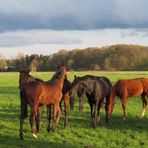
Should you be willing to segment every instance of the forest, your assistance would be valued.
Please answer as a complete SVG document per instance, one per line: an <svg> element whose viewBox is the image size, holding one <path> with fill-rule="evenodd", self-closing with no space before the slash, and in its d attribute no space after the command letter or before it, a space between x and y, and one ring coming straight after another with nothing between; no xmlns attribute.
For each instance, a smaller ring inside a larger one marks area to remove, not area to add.
<svg viewBox="0 0 148 148"><path fill-rule="evenodd" d="M23 53L19 53L17 57L14 59L8 59L4 58L1 54L0 59L0 71L18 71L19 69L28 68L32 71L51 71L55 70L56 65L60 63L65 63L68 70L103 70L116 71L141 70L147 70L148 68L148 46L131 45L121 44L117 45L108 46L100 48L96 47L92 47L84 49L80 49L68 50L63 49L56 53L51 55L39 55L35 54L31 55L24 55Z"/></svg>

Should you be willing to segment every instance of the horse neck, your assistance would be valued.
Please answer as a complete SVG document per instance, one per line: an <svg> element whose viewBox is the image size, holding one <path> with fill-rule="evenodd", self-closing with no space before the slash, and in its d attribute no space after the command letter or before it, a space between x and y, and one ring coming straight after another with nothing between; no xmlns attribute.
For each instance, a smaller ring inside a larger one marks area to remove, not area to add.
<svg viewBox="0 0 148 148"><path fill-rule="evenodd" d="M60 77L57 81L57 82L59 85L61 89L62 90L64 82L64 75Z"/></svg>
<svg viewBox="0 0 148 148"><path fill-rule="evenodd" d="M109 102L109 106L112 106L114 101L115 101L116 91L116 87L114 85L111 90Z"/></svg>
<svg viewBox="0 0 148 148"><path fill-rule="evenodd" d="M78 83L77 83L73 86L72 86L71 90L74 95L78 90L78 88L80 84Z"/></svg>

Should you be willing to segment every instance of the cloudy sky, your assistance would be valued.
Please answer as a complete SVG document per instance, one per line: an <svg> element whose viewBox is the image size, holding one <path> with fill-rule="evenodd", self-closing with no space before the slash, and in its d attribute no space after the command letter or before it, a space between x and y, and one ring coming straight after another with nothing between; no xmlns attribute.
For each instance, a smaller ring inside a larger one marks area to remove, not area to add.
<svg viewBox="0 0 148 148"><path fill-rule="evenodd" d="M133 44L148 45L148 1L146 0L57 0L59 1L51 0L3 0L5 1L0 0L0 54L2 54L8 58L12 57L13 59L17 54L19 52L23 52L26 54L36 53L43 54L51 54L61 49L65 49L70 50L76 48L82 48L95 46L99 47L108 45L124 43L127 44Z"/></svg>

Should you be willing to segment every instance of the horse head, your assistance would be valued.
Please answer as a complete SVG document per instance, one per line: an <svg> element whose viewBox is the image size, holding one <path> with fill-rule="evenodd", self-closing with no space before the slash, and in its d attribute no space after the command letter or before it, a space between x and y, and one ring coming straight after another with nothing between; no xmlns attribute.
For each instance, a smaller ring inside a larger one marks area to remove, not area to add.
<svg viewBox="0 0 148 148"><path fill-rule="evenodd" d="M19 70L20 75L19 76L19 88L20 88L24 85L30 82L35 81L35 77L34 79L30 74L29 75L30 71L29 69L21 69L23 70Z"/></svg>
<svg viewBox="0 0 148 148"><path fill-rule="evenodd" d="M66 67L64 63L61 64L56 66L57 70L55 76L57 77L61 76L65 79L67 79L67 74Z"/></svg>

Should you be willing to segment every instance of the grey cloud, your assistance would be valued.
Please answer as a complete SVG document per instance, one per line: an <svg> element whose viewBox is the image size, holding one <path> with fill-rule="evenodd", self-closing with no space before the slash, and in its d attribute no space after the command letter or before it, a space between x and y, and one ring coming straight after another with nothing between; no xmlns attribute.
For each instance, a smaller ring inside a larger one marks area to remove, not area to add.
<svg viewBox="0 0 148 148"><path fill-rule="evenodd" d="M11 47L26 46L38 44L79 44L83 41L82 40L74 36L70 36L68 32L66 31L62 32L58 31L46 30L32 30L28 31L21 30L17 31L10 31L2 33L0 33L0 47Z"/></svg>
<svg viewBox="0 0 148 148"><path fill-rule="evenodd" d="M25 29L23 30L32 29L56 29L63 30L67 29L72 30L85 30L89 29L108 28L148 28L148 18L147 20L148 13L147 9L148 5L148 1L144 0L86 0L78 0L80 1L72 0L61 0L57 1L49 0L38 0L34 1L26 0L6 0L4 1L0 1L0 30L1 32L9 30Z"/></svg>

